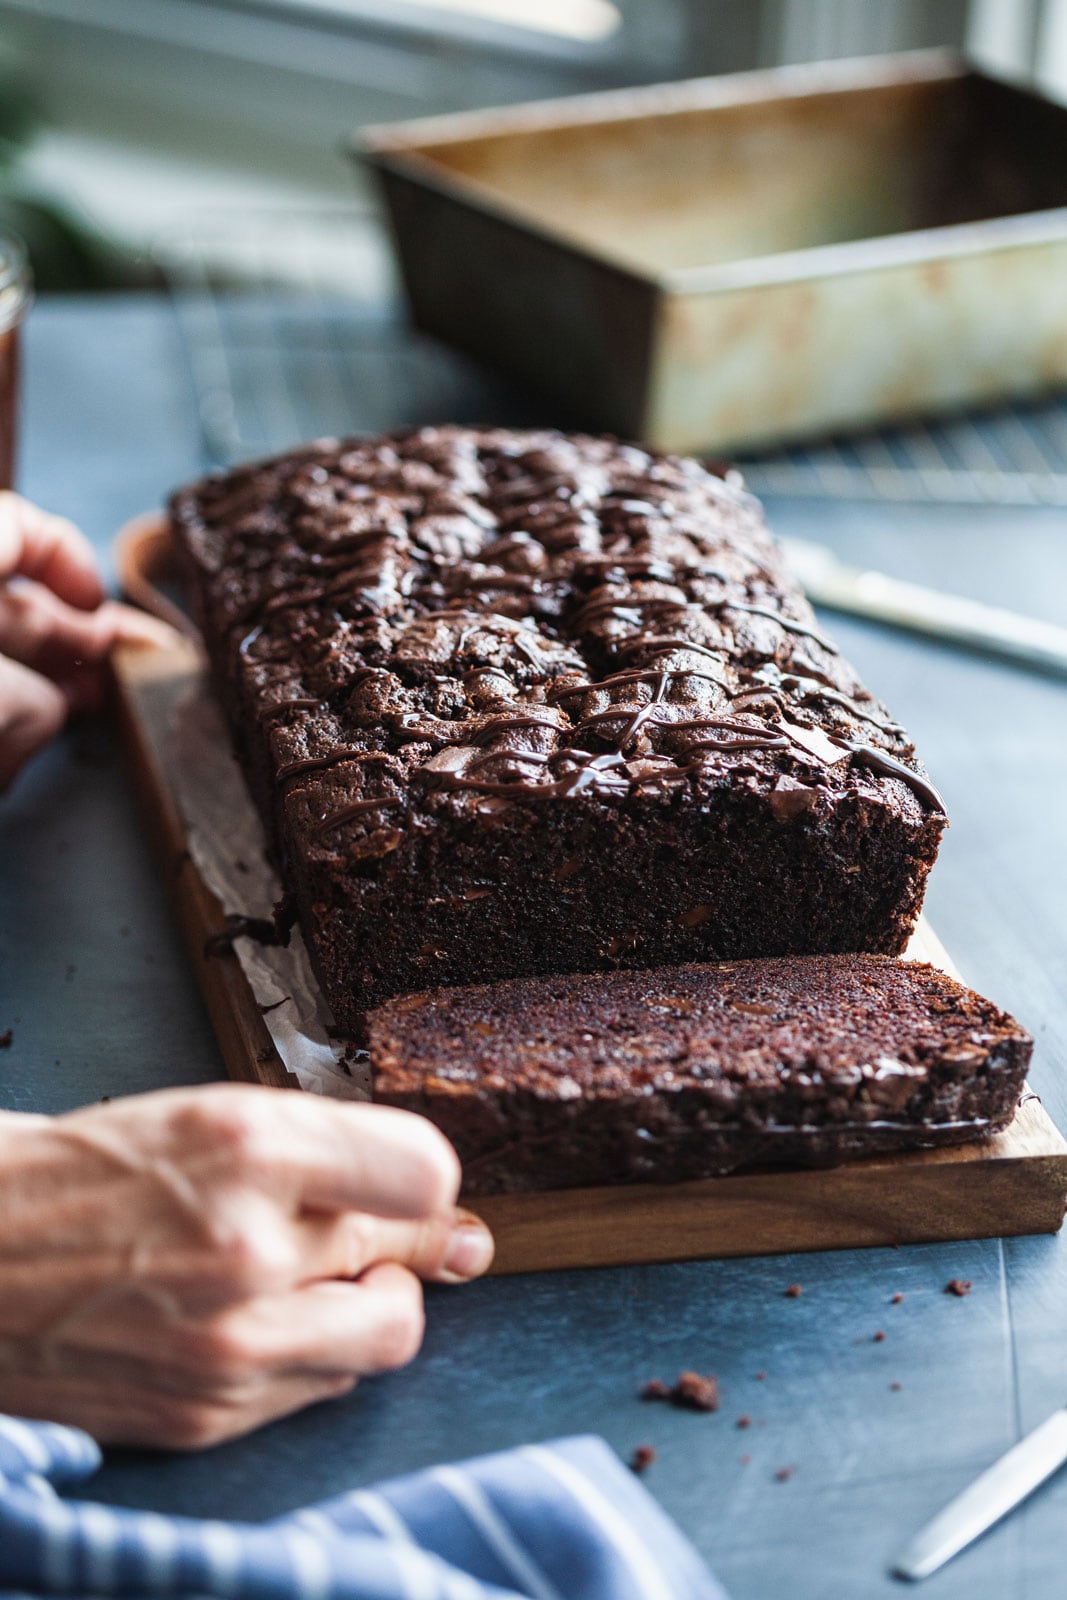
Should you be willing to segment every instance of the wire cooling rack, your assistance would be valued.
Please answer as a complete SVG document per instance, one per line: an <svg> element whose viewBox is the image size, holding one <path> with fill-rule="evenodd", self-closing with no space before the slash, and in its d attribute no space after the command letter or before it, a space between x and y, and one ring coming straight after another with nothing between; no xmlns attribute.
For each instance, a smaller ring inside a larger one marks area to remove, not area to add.
<svg viewBox="0 0 1067 1600"><path fill-rule="evenodd" d="M336 213L255 214L239 218L201 218L156 242L155 257L170 291L195 392L206 449L216 464L225 465L278 451L310 438L339 433L366 433L445 419L472 422L490 419L512 426L544 420L545 414L500 378L408 326L382 227L370 208Z"/></svg>
<svg viewBox="0 0 1067 1600"><path fill-rule="evenodd" d="M1035 403L1019 404L872 432L744 461L745 479L756 493L829 498L978 504L1067 506L1067 395Z"/></svg>
<svg viewBox="0 0 1067 1600"><path fill-rule="evenodd" d="M196 394L206 449L220 466L270 453L323 434L368 432L444 419L522 425L546 420L545 408L495 375L407 325L380 222L370 206L331 213L317 211L200 218L158 243L157 260L171 292ZM1067 400L1066 396L904 426L743 459L746 481L756 493L828 499L1067 506Z"/></svg>

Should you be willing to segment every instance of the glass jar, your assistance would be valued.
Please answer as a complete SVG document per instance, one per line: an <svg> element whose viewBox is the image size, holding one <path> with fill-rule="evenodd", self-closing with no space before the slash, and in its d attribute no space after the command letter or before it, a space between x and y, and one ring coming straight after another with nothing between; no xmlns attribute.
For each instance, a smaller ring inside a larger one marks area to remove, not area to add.
<svg viewBox="0 0 1067 1600"><path fill-rule="evenodd" d="M32 297L31 273L23 245L15 236L0 233L0 489L11 488L13 479L19 387L19 347L20 327Z"/></svg>

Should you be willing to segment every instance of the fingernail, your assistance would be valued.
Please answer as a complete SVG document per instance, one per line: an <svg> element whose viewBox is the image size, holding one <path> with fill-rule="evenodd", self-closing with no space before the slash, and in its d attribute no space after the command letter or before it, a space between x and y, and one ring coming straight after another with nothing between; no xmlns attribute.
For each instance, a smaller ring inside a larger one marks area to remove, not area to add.
<svg viewBox="0 0 1067 1600"><path fill-rule="evenodd" d="M462 1217L452 1231L442 1268L444 1274L454 1278L464 1280L480 1276L487 1270L492 1261L494 1253L494 1243L491 1233L479 1219L468 1213Z"/></svg>

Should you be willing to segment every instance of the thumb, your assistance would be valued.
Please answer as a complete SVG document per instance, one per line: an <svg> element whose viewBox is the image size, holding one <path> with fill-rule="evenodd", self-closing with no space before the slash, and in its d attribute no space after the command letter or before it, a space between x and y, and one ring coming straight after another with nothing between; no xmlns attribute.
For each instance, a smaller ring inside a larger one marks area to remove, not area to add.
<svg viewBox="0 0 1067 1600"><path fill-rule="evenodd" d="M57 686L41 675L4 657L0 657L0 791L6 789L24 763L59 732L67 718L68 699Z"/></svg>
<svg viewBox="0 0 1067 1600"><path fill-rule="evenodd" d="M476 1215L458 1206L450 1211L418 1220L377 1218L361 1212L347 1212L328 1220L308 1217L300 1226L304 1236L305 1281L327 1278L357 1278L371 1266L385 1262L403 1265L428 1282L459 1283L482 1275L492 1262L494 1247L491 1233Z"/></svg>

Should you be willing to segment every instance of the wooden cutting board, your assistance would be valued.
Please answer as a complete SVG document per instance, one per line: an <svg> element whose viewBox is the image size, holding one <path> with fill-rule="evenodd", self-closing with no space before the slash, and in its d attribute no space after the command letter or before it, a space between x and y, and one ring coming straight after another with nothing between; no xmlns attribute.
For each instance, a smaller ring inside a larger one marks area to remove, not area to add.
<svg viewBox="0 0 1067 1600"><path fill-rule="evenodd" d="M992 1139L954 1148L856 1161L828 1170L772 1170L680 1184L607 1187L479 1198L474 1204L497 1237L496 1273L1004 1236L1058 1231L1067 1209L1067 1144L1034 1095L1027 1093L1009 1129ZM225 928L225 911L203 882L191 858L168 767L169 727L175 701L205 669L197 641L189 635L170 650L121 649L114 662L118 711L132 774L167 887L231 1078L281 1088L297 1088L276 1051L240 964L232 954L205 956L205 943ZM123 529L117 548L125 592L157 612L165 608L156 585L169 553L162 518L152 514ZM906 953L958 975L942 945L922 920ZM170 620L183 620L172 606Z"/></svg>

